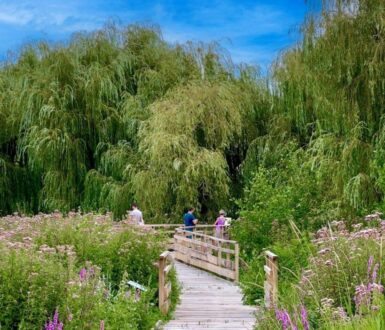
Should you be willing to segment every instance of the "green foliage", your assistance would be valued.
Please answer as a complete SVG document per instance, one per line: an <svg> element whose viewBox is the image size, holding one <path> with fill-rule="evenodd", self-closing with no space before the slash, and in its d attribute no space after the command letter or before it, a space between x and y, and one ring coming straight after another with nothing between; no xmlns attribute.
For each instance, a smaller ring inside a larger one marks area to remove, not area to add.
<svg viewBox="0 0 385 330"><path fill-rule="evenodd" d="M163 237L153 237L149 233L150 239L141 239L139 235L132 230L120 230L114 231L109 224L94 224L93 216L77 220L75 227L72 221L66 221L61 224L61 231L56 230L57 224L54 220L48 223L40 230L40 234L36 238L36 242L40 245L56 246L67 245L73 246L77 256L78 267L83 266L87 260L101 268L103 275L107 277L113 287L117 287L121 281L124 274L131 280L146 283L156 284L157 278L155 270L152 263L157 259L163 248Z"/></svg>
<svg viewBox="0 0 385 330"><path fill-rule="evenodd" d="M382 240L382 221L378 216L368 224L356 224L351 232L346 229L346 224L342 221L334 221L314 234L312 242L305 240L292 241L288 243L281 242L270 247L273 251L279 255L279 299L278 308L287 311L294 318L298 318L298 306L305 306L310 324L312 329L381 329L384 321L383 317L385 303L382 284L384 280L384 276L381 261L383 255ZM273 312L267 312L261 318L261 326L267 329L278 329L282 328ZM259 267L255 267L254 274L260 270L263 263L261 259ZM259 280L263 279L263 274L259 274ZM258 294L255 289L251 293ZM253 288L249 285L248 290Z"/></svg>
<svg viewBox="0 0 385 330"><path fill-rule="evenodd" d="M47 319L47 315L63 302L66 289L66 284L69 278L66 267L59 263L52 257L41 258L36 254L31 254L27 251L14 251L0 247L2 256L0 263L0 278L1 282L0 291L0 326L6 329L41 329Z"/></svg>
<svg viewBox="0 0 385 330"><path fill-rule="evenodd" d="M250 185L245 190L245 196L239 203L241 220L234 225L233 233L235 238L242 242L241 251L244 257L249 258L255 254L259 254L261 250L278 241L289 240L294 237L291 222L301 230L316 228L325 220L319 216L323 213L320 205L323 201L323 197L315 184L315 176L308 163L306 154L301 149L295 150L295 144L278 145L277 150L263 150L259 152L260 163L264 164L255 173ZM269 165L270 162L278 165ZM268 141L264 147L267 148Z"/></svg>
<svg viewBox="0 0 385 330"><path fill-rule="evenodd" d="M248 111L243 108L243 94L240 88L233 82L214 83L210 82L195 82L178 89L174 90L166 95L162 101L154 103L151 109L153 114L143 127L140 134L142 139L139 149L139 153L143 154L143 169L134 176L134 188L138 199L142 201L146 209L156 215L167 213L172 214L183 209L187 205L203 205L212 210L216 210L226 203L229 196L229 181L225 150L238 141L242 133L242 123ZM157 187L152 189L154 180L157 180Z"/></svg>
<svg viewBox="0 0 385 330"><path fill-rule="evenodd" d="M281 297L290 297L290 292L292 292L292 284L298 282L302 271L308 264L308 258L311 256L314 249L307 238L301 238L297 239L292 239L289 241L281 241L266 247L270 250L275 252L279 257L279 271L278 275L279 279L279 293ZM252 305L256 303L263 304L264 294L263 284L265 280L266 274L263 267L266 263L264 252L259 255L254 255L253 257L242 274L241 279L242 286L246 302Z"/></svg>
<svg viewBox="0 0 385 330"><path fill-rule="evenodd" d="M299 46L284 53L276 63L274 74L277 85L277 111L285 114L290 120L290 132L294 132L300 143L308 146L309 155L320 184L328 198L338 204L337 208L340 214L361 214L383 199L383 194L376 182L380 171L375 171L371 166L371 159L378 159L377 155L381 152L382 144L378 144L383 129L384 87L383 67L385 62L379 50L384 45L383 28L385 20L384 9L381 1L341 1L323 1L322 15L310 15L303 25L303 41Z"/></svg>
<svg viewBox="0 0 385 330"><path fill-rule="evenodd" d="M103 319L107 328L143 330L152 328L156 321L163 318L157 307L158 269L153 265L165 248L166 238L151 232L138 232L127 226L114 223L108 216L93 215L83 216L71 213L69 217L63 217L57 212L50 216L37 216L33 218L19 217L0 218L2 233L0 237L0 250L2 257L0 261L0 328L13 329L41 329L52 316L57 308L65 329L99 329L99 324ZM147 288L138 302L135 298L135 292L126 285L128 280L136 281ZM174 307L178 298L178 289L175 273L171 273L171 279L173 290L171 300Z"/></svg>
<svg viewBox="0 0 385 330"><path fill-rule="evenodd" d="M367 212L384 207L384 125L383 117L384 101L384 59L382 55L385 9L381 1L359 0L323 1L322 11L310 12L302 27L303 38L301 43L283 53L273 66L271 95L272 109L267 118L266 131L255 138L248 149L246 158L241 167L245 182L244 195L239 202L241 220L234 229L234 235L240 241L244 259L254 265L262 249L295 238L290 223L294 223L302 231L317 229L326 222L339 217L347 218L352 223ZM261 280L262 276L255 265L247 273L247 277ZM254 299L258 294L258 290L250 288L250 293Z"/></svg>
<svg viewBox="0 0 385 330"><path fill-rule="evenodd" d="M310 13L302 26L303 42L283 53L277 60L268 79L260 79L256 69L246 65L234 66L220 45L197 43L171 46L163 40L160 30L156 27L131 25L124 29L112 25L90 34L76 34L66 48L43 43L22 49L16 62L4 65L0 71L0 179L1 213L9 213L16 210L30 212L59 209L66 211L80 207L87 210L113 211L116 219L124 216L131 202L135 200L144 206L147 218L179 217L184 207L191 205L200 206L203 217L209 218L222 206L237 213L237 206L227 201L243 197L244 188L249 186L255 173L263 169L277 171L274 189L282 182L296 189L287 176L285 158L301 157L303 164L297 162L298 170L289 174L295 179L305 175L308 181L301 191L318 201L321 209L331 216L356 216L383 205L384 189L383 138L384 79L382 74L384 67L383 55L385 11L380 0L348 0L328 1L324 0L321 12ZM287 189L278 199L294 192ZM319 212L312 221L320 221Z"/></svg>
<svg viewBox="0 0 385 330"><path fill-rule="evenodd" d="M136 200L148 208L148 215L162 217L165 212L178 216L187 205L199 205L212 212L223 206L229 195L230 182L235 182L238 167L243 160L247 144L257 135L252 123L262 117L268 107L268 94L262 84L256 84L256 74L250 67L239 68L239 78L235 78L235 69L218 45L201 43L171 46L164 41L160 32L156 27L131 25L122 30L113 25L90 34L76 34L67 47L50 45L43 43L23 49L16 63L8 63L0 71L0 112L0 156L1 162L0 193L9 202L0 204L0 212L5 213L17 210L28 212L60 210L67 212L80 206L86 210L113 211L116 219L124 216L132 201ZM17 172L16 181L9 168L18 165L25 176L39 179L30 181L30 187L18 194L9 190L20 182L22 174ZM4 161L9 171L4 171ZM156 177L158 185L152 184Z"/></svg>

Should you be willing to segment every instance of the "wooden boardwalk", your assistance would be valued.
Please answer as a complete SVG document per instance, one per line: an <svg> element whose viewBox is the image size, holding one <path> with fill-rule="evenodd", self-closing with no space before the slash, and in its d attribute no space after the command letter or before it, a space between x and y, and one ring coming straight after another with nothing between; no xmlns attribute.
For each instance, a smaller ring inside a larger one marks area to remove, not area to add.
<svg viewBox="0 0 385 330"><path fill-rule="evenodd" d="M254 307L242 305L242 294L239 287L235 283L228 281L202 270L187 265L175 260L175 265L179 282L182 287L180 302L174 314L174 320L172 320L164 326L163 330L178 330L183 329L198 330L202 329L229 330L247 329L250 330L254 328L255 320L254 314L256 310Z"/></svg>

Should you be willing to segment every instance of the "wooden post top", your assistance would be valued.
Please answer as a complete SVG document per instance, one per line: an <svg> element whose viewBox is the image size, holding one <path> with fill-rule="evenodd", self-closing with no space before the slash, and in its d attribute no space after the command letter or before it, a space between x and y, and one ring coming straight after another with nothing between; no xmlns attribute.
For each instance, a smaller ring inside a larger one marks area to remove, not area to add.
<svg viewBox="0 0 385 330"><path fill-rule="evenodd" d="M266 249L265 254L268 258L275 260L278 259L278 256L272 252L268 250L267 251Z"/></svg>
<svg viewBox="0 0 385 330"><path fill-rule="evenodd" d="M165 251L160 255L160 259L165 259L169 257L170 253L169 251Z"/></svg>

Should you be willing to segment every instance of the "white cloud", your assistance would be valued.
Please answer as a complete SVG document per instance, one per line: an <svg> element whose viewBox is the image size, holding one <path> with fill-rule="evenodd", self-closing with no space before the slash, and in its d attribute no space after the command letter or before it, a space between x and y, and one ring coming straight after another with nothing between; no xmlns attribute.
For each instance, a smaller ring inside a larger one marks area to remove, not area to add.
<svg viewBox="0 0 385 330"><path fill-rule="evenodd" d="M0 2L0 22L7 23L7 24L24 25L28 23L33 19L34 15L33 13L16 5L11 4L3 3Z"/></svg>

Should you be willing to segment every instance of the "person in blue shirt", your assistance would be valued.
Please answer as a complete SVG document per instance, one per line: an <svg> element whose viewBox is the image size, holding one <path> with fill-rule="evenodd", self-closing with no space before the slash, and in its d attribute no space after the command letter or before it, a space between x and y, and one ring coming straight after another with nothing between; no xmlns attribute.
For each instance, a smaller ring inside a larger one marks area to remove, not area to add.
<svg viewBox="0 0 385 330"><path fill-rule="evenodd" d="M198 220L193 213L194 213L195 209L192 207L190 208L189 208L187 213L184 214L183 219L185 227L185 230L190 231L192 232L195 226L198 222Z"/></svg>

